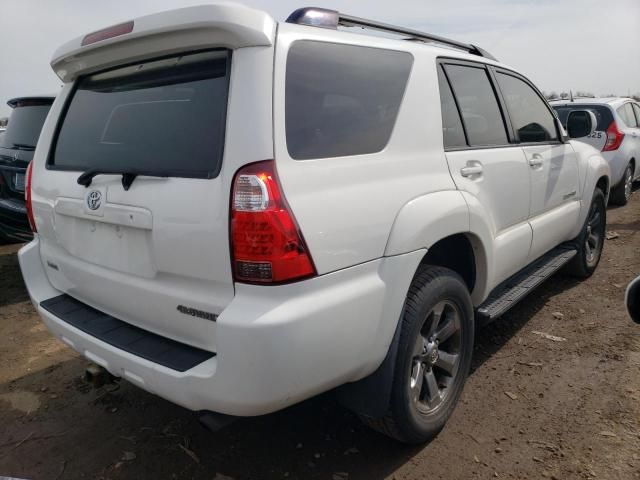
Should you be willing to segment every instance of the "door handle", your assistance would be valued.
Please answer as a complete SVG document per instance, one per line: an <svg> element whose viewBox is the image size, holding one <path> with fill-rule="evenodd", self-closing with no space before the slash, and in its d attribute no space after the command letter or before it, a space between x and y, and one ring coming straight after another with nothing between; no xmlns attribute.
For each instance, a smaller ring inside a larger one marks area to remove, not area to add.
<svg viewBox="0 0 640 480"><path fill-rule="evenodd" d="M544 161L543 157L539 154L535 154L530 158L529 158L528 162L530 166L535 168L543 165Z"/></svg>
<svg viewBox="0 0 640 480"><path fill-rule="evenodd" d="M483 170L483 169L482 165L478 164L474 164L476 165L468 165L460 169L460 174L464 177L469 177L474 175L478 175L482 174Z"/></svg>

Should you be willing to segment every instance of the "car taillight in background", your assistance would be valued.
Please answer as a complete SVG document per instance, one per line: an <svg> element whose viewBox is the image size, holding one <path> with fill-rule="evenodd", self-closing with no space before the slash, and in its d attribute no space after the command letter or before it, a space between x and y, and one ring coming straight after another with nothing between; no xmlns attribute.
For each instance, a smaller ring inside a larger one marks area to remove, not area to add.
<svg viewBox="0 0 640 480"><path fill-rule="evenodd" d="M617 126L615 120L611 122L611 123L607 129L606 134L606 141L602 151L611 151L615 150L619 148L624 138L625 134L620 131Z"/></svg>
<svg viewBox="0 0 640 480"><path fill-rule="evenodd" d="M27 168L25 186L25 199L28 221L31 229L35 234L37 231L35 220L33 213L32 202L32 197L31 190L33 170L33 162L30 162Z"/></svg>
<svg viewBox="0 0 640 480"><path fill-rule="evenodd" d="M235 280L240 282L257 283L281 283L313 276L316 272L309 252L293 215L284 197L276 175L274 161L270 160L247 165L236 173L233 184L231 203L231 232L232 264Z"/></svg>

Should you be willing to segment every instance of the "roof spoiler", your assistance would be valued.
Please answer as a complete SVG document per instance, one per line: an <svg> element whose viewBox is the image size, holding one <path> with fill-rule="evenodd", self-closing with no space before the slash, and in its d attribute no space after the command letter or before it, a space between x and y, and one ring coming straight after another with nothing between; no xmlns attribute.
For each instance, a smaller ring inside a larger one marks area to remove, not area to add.
<svg viewBox="0 0 640 480"><path fill-rule="evenodd" d="M57 49L52 57L51 64L54 71L63 82L67 83L82 75L146 59L179 53L188 50L215 48L225 48L234 49L253 46L271 46L275 40L276 22L265 12L237 4L210 4L171 10L137 18L133 20L75 38Z"/></svg>
<svg viewBox="0 0 640 480"><path fill-rule="evenodd" d="M416 40L441 44L446 46L465 51L471 54L481 56L496 61L498 60L485 50L475 45L465 43L432 34L362 18L344 14L334 10L312 7L296 9L285 21L289 23L327 28L336 29L340 26L345 27L359 27L383 32L403 36L405 40Z"/></svg>

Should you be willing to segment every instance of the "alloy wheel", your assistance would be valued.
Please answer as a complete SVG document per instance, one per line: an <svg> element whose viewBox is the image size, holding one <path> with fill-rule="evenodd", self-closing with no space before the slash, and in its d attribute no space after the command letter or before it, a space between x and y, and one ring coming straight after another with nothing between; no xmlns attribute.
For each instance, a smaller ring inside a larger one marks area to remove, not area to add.
<svg viewBox="0 0 640 480"><path fill-rule="evenodd" d="M436 304L427 316L415 343L412 359L409 387L412 405L422 414L430 414L439 409L446 399L458 373L461 356L461 313L458 307L452 302L445 300Z"/></svg>
<svg viewBox="0 0 640 480"><path fill-rule="evenodd" d="M594 202L590 209L586 227L585 249L586 259L586 263L590 266L596 264L599 258L602 247L604 235L604 229L602 205L598 202Z"/></svg>
<svg viewBox="0 0 640 480"><path fill-rule="evenodd" d="M630 197L632 192L633 180L633 175L631 167L628 167L626 171L625 170L624 191L625 198L627 201Z"/></svg>

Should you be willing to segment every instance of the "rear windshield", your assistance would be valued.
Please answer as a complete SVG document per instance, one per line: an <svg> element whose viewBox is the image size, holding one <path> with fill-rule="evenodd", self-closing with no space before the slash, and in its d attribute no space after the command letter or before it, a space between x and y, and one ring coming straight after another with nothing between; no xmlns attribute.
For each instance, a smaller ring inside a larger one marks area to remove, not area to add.
<svg viewBox="0 0 640 480"><path fill-rule="evenodd" d="M595 114L597 121L596 131L606 131L608 127L613 120L613 116L610 109L608 107L602 106L571 104L573 105L552 106L557 113L560 121L566 130L567 119L570 112L576 110L590 110Z"/></svg>
<svg viewBox="0 0 640 480"><path fill-rule="evenodd" d="M381 151L389 140L398 114L413 61L410 53L359 46L336 44L305 40L295 42L289 51L287 61L285 115L287 148L292 158L301 160L367 154Z"/></svg>
<svg viewBox="0 0 640 480"><path fill-rule="evenodd" d="M44 122L51 106L50 103L43 104L39 101L34 103L26 101L18 104L13 110L10 117L6 132L0 138L0 146L13 149L35 149Z"/></svg>
<svg viewBox="0 0 640 480"><path fill-rule="evenodd" d="M182 177L213 178L219 173L222 161L226 115L230 52L217 50L150 61L95 74L81 78L78 82L61 127L50 163L53 168L82 171L103 169L135 171L142 174L159 174Z"/></svg>

